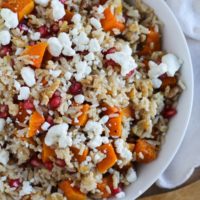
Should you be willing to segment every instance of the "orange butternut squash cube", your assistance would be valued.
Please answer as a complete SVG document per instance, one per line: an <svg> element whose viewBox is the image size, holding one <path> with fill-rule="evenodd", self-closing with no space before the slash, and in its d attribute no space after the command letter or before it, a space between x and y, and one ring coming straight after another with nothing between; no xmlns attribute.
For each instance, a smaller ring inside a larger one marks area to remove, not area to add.
<svg viewBox="0 0 200 200"><path fill-rule="evenodd" d="M23 55L27 55L30 56L33 63L33 66L36 68L40 68L43 60L44 55L48 45L46 42L41 42L37 44L32 46L28 46L23 53Z"/></svg>
<svg viewBox="0 0 200 200"><path fill-rule="evenodd" d="M87 198L85 194L81 192L80 191L79 189L71 186L71 182L66 180L67 181L63 181L59 184L59 188L63 191L65 196L66 196L68 200L86 200Z"/></svg>
<svg viewBox="0 0 200 200"><path fill-rule="evenodd" d="M75 158L76 158L79 163L83 162L83 160L84 162L87 156L89 151L87 147L85 150L84 150L82 155L79 155L80 150L79 149L75 147L72 147L70 148L73 153Z"/></svg>
<svg viewBox="0 0 200 200"><path fill-rule="evenodd" d="M45 121L45 119L41 114L36 111L31 115L29 122L29 126L28 135L27 137L29 138L34 137L37 133L38 130Z"/></svg>
<svg viewBox="0 0 200 200"><path fill-rule="evenodd" d="M18 18L20 22L24 17L32 12L34 8L34 0L3 0L3 2L1 6L3 8L7 8L18 14Z"/></svg>
<svg viewBox="0 0 200 200"><path fill-rule="evenodd" d="M88 104L84 104L81 109L82 114L78 117L78 122L74 122L76 121L72 120L72 125L77 126L75 125L80 126L85 126L86 122L87 124L88 118L88 112L90 108L90 105Z"/></svg>
<svg viewBox="0 0 200 200"><path fill-rule="evenodd" d="M145 140L143 139L139 139L136 144L135 147L134 151L136 152L136 161L142 163L147 163L152 161L156 159L157 155L157 153L155 147L149 143ZM142 156L140 155L141 153L142 155Z"/></svg>
<svg viewBox="0 0 200 200"><path fill-rule="evenodd" d="M112 31L114 29L120 29L118 30L123 31L125 29L125 25L121 22L120 23L111 11L110 8L106 8L104 11L104 17L105 18L101 19L101 23L104 30L107 31Z"/></svg>
<svg viewBox="0 0 200 200"><path fill-rule="evenodd" d="M141 52L138 53L141 55L149 55L155 51L160 51L161 49L161 38L160 33L155 31L154 28L151 28L149 34L148 32L147 38L145 42L141 51Z"/></svg>
<svg viewBox="0 0 200 200"><path fill-rule="evenodd" d="M121 137L122 133L122 116L120 113L119 116L111 118L110 118L106 124L106 125L110 131L110 136L115 137Z"/></svg>
<svg viewBox="0 0 200 200"><path fill-rule="evenodd" d="M51 148L44 143L46 142L43 142L42 149L42 160L44 163L50 161L50 157L51 158L55 157L55 153L54 149Z"/></svg>
<svg viewBox="0 0 200 200"><path fill-rule="evenodd" d="M113 144L105 144L103 145L99 147L98 146L98 150L106 155L106 156L102 161L97 164L97 168L99 172L104 173L106 173L108 169L109 169L114 166L117 160L117 157L114 149L112 145Z"/></svg>
<svg viewBox="0 0 200 200"><path fill-rule="evenodd" d="M107 188L108 185L110 188L113 187L113 182L112 175L110 175L108 176L103 178L103 179L102 183L98 183L97 185L97 189L98 189L100 190L102 194L102 198L108 198L112 196L112 194L108 192L106 188Z"/></svg>

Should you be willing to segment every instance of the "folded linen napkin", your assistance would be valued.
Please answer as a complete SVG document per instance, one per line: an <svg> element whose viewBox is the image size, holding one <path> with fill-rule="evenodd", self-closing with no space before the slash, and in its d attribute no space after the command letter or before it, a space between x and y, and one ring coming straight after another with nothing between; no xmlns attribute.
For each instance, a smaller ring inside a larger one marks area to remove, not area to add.
<svg viewBox="0 0 200 200"><path fill-rule="evenodd" d="M187 41L189 46L192 58L194 70L194 77L195 81L194 86L194 101L192 114L188 129L186 135L182 144L178 152L170 165L157 181L157 185L161 187L168 188L174 188L184 183L192 174L195 168L200 166L200 125L199 121L200 117L200 105L199 101L200 97L200 86L199 82L200 72L200 64L199 60L200 56L200 0L166 0L169 5L179 21L181 25L183 30L187 37Z"/></svg>

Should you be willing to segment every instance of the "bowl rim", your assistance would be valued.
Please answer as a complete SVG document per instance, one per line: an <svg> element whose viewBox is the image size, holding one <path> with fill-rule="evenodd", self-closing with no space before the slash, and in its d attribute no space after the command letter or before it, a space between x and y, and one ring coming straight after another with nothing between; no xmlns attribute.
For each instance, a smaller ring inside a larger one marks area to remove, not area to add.
<svg viewBox="0 0 200 200"><path fill-rule="evenodd" d="M187 104L188 110L186 121L185 125L184 123L184 128L181 135L176 143L177 144L175 148L173 148L174 151L170 154L171 156L167 158L166 162L162 165L162 169L153 177L155 178L150 179L144 183L142 189L140 190L136 193L132 194L132 198L130 199L135 199L142 195L145 191L149 189L159 178L161 174L165 171L172 161L173 160L181 145L185 136L189 123L191 116L193 106L194 90L194 83L193 66L190 52L189 47L187 43L186 38L180 25L180 24L172 11L165 1L161 0L163 1L159 1L160 5L164 8L166 9L169 14L173 18L174 22L176 25L176 27L180 34L179 36L183 42L183 44L185 47L185 52L187 56L188 64L189 62L190 73L189 75L191 79L190 86L190 95L191 93L190 101L188 101L188 106ZM149 0L144 0L144 3L148 5L148 2L146 2L151 0ZM130 198L128 197L123 198L127 200ZM152 7L153 9L155 8L153 7Z"/></svg>

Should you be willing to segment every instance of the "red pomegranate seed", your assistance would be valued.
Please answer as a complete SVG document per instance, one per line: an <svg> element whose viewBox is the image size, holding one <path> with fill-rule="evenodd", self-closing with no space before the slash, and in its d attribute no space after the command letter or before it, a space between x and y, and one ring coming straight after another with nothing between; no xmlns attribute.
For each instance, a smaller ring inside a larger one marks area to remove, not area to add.
<svg viewBox="0 0 200 200"><path fill-rule="evenodd" d="M65 4L66 0L61 0L59 1L63 4Z"/></svg>
<svg viewBox="0 0 200 200"><path fill-rule="evenodd" d="M59 29L59 24L55 22L56 23L53 23L50 28L50 29L52 33L57 34L59 32L60 28Z"/></svg>
<svg viewBox="0 0 200 200"><path fill-rule="evenodd" d="M63 99L59 96L55 96L54 98L54 96L50 99L49 104L50 108L52 109L56 109L61 105L61 101Z"/></svg>
<svg viewBox="0 0 200 200"><path fill-rule="evenodd" d="M49 162L45 162L44 165L44 167L50 171L52 171L53 167L53 164L50 160Z"/></svg>
<svg viewBox="0 0 200 200"><path fill-rule="evenodd" d="M104 62L105 67L110 67L108 66L115 67L118 65L115 61L111 60L105 60L105 64Z"/></svg>
<svg viewBox="0 0 200 200"><path fill-rule="evenodd" d="M70 87L68 92L73 95L77 95L82 93L82 86L80 82L72 81L72 85Z"/></svg>
<svg viewBox="0 0 200 200"><path fill-rule="evenodd" d="M42 162L39 158L35 156L36 157L34 157L30 160L30 164L34 167L42 167L43 166Z"/></svg>
<svg viewBox="0 0 200 200"><path fill-rule="evenodd" d="M40 27L39 26L38 32L40 32L41 38L45 38L49 36L49 32L47 27L48 26L44 25Z"/></svg>
<svg viewBox="0 0 200 200"><path fill-rule="evenodd" d="M64 168L66 165L65 161L62 159L56 159L55 162L56 165L62 168Z"/></svg>
<svg viewBox="0 0 200 200"><path fill-rule="evenodd" d="M55 124L54 123L53 117L49 115L46 117L46 122L47 122L51 125Z"/></svg>
<svg viewBox="0 0 200 200"><path fill-rule="evenodd" d="M60 97L61 95L60 91L56 90L53 95L52 97Z"/></svg>
<svg viewBox="0 0 200 200"><path fill-rule="evenodd" d="M114 196L119 193L122 192L122 189L119 187L115 189L113 188L111 189L112 193L113 197Z"/></svg>
<svg viewBox="0 0 200 200"><path fill-rule="evenodd" d="M1 46L0 51L0 57L3 57L11 54L12 50L11 46L9 45L3 45L5 46Z"/></svg>
<svg viewBox="0 0 200 200"><path fill-rule="evenodd" d="M126 76L126 78L129 78L134 74L135 70L131 70Z"/></svg>
<svg viewBox="0 0 200 200"><path fill-rule="evenodd" d="M28 26L24 23L23 22L19 24L18 27L19 28L21 32L27 33L28 31Z"/></svg>
<svg viewBox="0 0 200 200"><path fill-rule="evenodd" d="M111 48L106 51L104 51L101 53L105 56L109 54L110 54L114 53L118 50L114 47Z"/></svg>
<svg viewBox="0 0 200 200"><path fill-rule="evenodd" d="M37 43L34 41L30 41L29 44L31 46L33 46Z"/></svg>
<svg viewBox="0 0 200 200"><path fill-rule="evenodd" d="M8 182L9 186L13 188L18 188L21 184L20 180L18 179L9 179Z"/></svg>
<svg viewBox="0 0 200 200"><path fill-rule="evenodd" d="M174 108L165 108L162 115L164 116L162 117L169 119L173 117L177 114L177 110Z"/></svg>
<svg viewBox="0 0 200 200"><path fill-rule="evenodd" d="M9 110L7 105L0 105L0 118L7 118L8 116L8 112Z"/></svg>
<svg viewBox="0 0 200 200"><path fill-rule="evenodd" d="M35 106L34 108L33 100L31 99L27 99L29 100L26 100L23 102L23 106L25 110L34 110Z"/></svg>

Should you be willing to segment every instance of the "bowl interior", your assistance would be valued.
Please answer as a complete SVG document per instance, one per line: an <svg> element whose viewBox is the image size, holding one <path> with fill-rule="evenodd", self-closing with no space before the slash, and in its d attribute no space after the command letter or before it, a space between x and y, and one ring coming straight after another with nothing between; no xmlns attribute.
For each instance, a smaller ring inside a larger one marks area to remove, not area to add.
<svg viewBox="0 0 200 200"><path fill-rule="evenodd" d="M138 197L145 191L154 183L167 167L170 163L175 155L184 137L188 124L190 117L192 107L193 97L193 75L192 64L190 55L186 41L183 33L176 19L171 11L165 2L166 1L150 0L142 0L147 4L154 9L159 18L164 25L163 30L163 44L164 48L167 52L174 53L184 61L181 71L181 80L186 84L186 89L181 96L178 103L178 112L177 116L172 119L168 132L158 158L153 162L147 165L140 166L138 173L138 180L126 188L126 196L124 199L128 200L132 200ZM134 1L129 0L130 3Z"/></svg>

